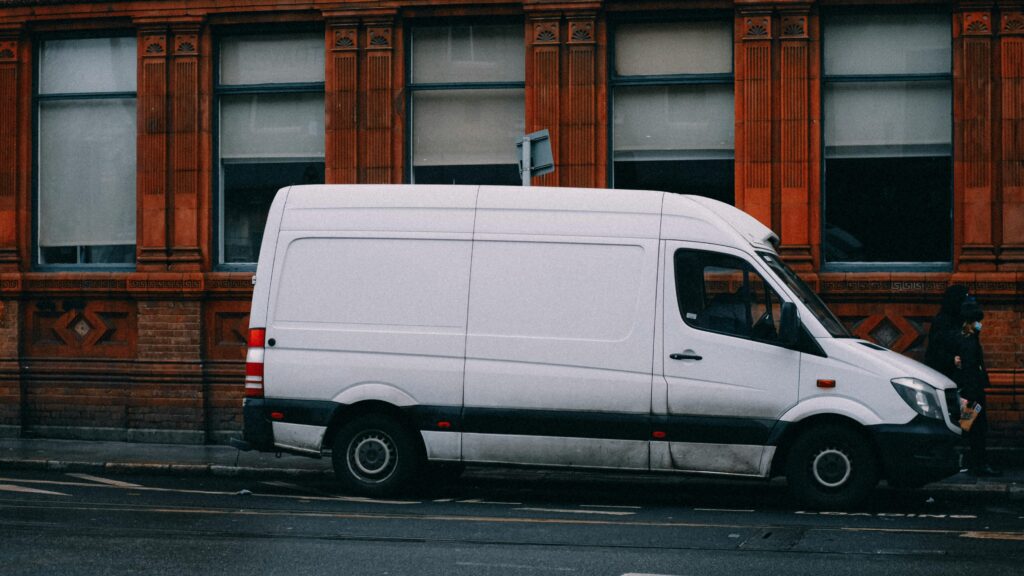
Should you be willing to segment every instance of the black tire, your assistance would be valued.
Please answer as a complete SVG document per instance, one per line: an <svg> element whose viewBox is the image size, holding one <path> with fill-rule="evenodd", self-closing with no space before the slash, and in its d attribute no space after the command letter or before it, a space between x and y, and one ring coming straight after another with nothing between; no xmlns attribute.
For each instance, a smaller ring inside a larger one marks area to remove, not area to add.
<svg viewBox="0 0 1024 576"><path fill-rule="evenodd" d="M409 432L398 422L390 417L374 414L370 414L357 417L339 429L335 437L332 455L332 460L335 476L345 491L371 497L390 496L407 489L421 466L422 454Z"/></svg>
<svg viewBox="0 0 1024 576"><path fill-rule="evenodd" d="M813 428L803 433L790 447L786 462L786 476L791 495L801 504L813 509L843 509L853 507L863 503L879 481L877 460L865 437L850 428L831 425Z"/></svg>

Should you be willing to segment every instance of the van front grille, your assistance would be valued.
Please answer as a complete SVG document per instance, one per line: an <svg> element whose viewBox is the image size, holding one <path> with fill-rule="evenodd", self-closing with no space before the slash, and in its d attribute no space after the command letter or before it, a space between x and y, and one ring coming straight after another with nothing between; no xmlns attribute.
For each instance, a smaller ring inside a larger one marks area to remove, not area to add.
<svg viewBox="0 0 1024 576"><path fill-rule="evenodd" d="M958 424L960 419L960 397L956 388L945 389L945 398L947 405L948 414L952 423Z"/></svg>

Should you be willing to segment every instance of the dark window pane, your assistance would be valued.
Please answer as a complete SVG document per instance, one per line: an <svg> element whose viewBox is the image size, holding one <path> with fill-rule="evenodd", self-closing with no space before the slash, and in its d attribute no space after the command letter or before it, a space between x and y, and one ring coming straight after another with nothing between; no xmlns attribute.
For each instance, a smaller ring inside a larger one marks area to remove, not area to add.
<svg viewBox="0 0 1024 576"><path fill-rule="evenodd" d="M522 182L517 165L491 164L487 165L460 165L438 166L414 166L414 181L418 184L460 184L483 185L521 185Z"/></svg>
<svg viewBox="0 0 1024 576"><path fill-rule="evenodd" d="M135 245L127 245L83 246L83 263L89 263L120 264L134 264L136 252Z"/></svg>
<svg viewBox="0 0 1024 576"><path fill-rule="evenodd" d="M257 261L268 210L275 194L281 188L291 185L324 183L324 162L274 162L270 163L231 163L223 165L224 199L223 262L228 263L251 263Z"/></svg>
<svg viewBox="0 0 1024 576"><path fill-rule="evenodd" d="M41 264L78 264L78 246L61 246L59 247L40 247Z"/></svg>
<svg viewBox="0 0 1024 576"><path fill-rule="evenodd" d="M825 259L829 262L943 262L951 260L951 160L948 156L928 157L838 158L826 160L825 187L827 191L824 238Z"/></svg>
<svg viewBox="0 0 1024 576"><path fill-rule="evenodd" d="M136 250L134 245L130 244L123 245L70 246L52 247L40 247L41 264L49 265L62 264L100 264L131 265L135 263Z"/></svg>
<svg viewBox="0 0 1024 576"><path fill-rule="evenodd" d="M614 163L615 175L615 187L621 189L634 189L655 190L704 196L734 205L734 160L722 160L656 161L618 161Z"/></svg>

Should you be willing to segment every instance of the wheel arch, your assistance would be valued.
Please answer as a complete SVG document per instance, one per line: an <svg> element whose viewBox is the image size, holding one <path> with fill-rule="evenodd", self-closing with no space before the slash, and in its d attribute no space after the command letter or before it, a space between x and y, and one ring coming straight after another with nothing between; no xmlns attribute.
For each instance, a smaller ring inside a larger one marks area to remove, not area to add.
<svg viewBox="0 0 1024 576"><path fill-rule="evenodd" d="M796 422L789 422L782 430L775 442L776 449L770 470L770 477L780 476L784 474L788 457L793 444L797 439L812 430L832 426L847 428L860 436L869 448L877 466L882 466L879 451L874 439L868 432L864 424L847 415L832 413L816 413Z"/></svg>
<svg viewBox="0 0 1024 576"><path fill-rule="evenodd" d="M325 432L324 441L324 447L333 450L335 438L339 429L347 423L358 417L370 414L376 414L388 417L399 423L411 437L416 446L421 458L425 459L426 451L422 436L409 412L398 406L381 400L364 400L348 405L339 405L333 414Z"/></svg>

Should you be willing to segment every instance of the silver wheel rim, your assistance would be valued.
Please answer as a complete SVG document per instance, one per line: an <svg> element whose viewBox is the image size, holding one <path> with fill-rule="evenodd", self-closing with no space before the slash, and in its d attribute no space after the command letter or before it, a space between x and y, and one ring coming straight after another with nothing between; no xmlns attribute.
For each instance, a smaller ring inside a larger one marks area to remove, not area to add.
<svg viewBox="0 0 1024 576"><path fill-rule="evenodd" d="M382 431L377 430L363 431L351 440L347 452L348 468L354 476L365 482L377 483L387 480L395 470L398 456L392 439Z"/></svg>
<svg viewBox="0 0 1024 576"><path fill-rule="evenodd" d="M828 488L835 488L843 485L849 480L852 474L852 462L847 454L837 448L827 448L818 453L815 457L811 467L814 478L817 483Z"/></svg>

